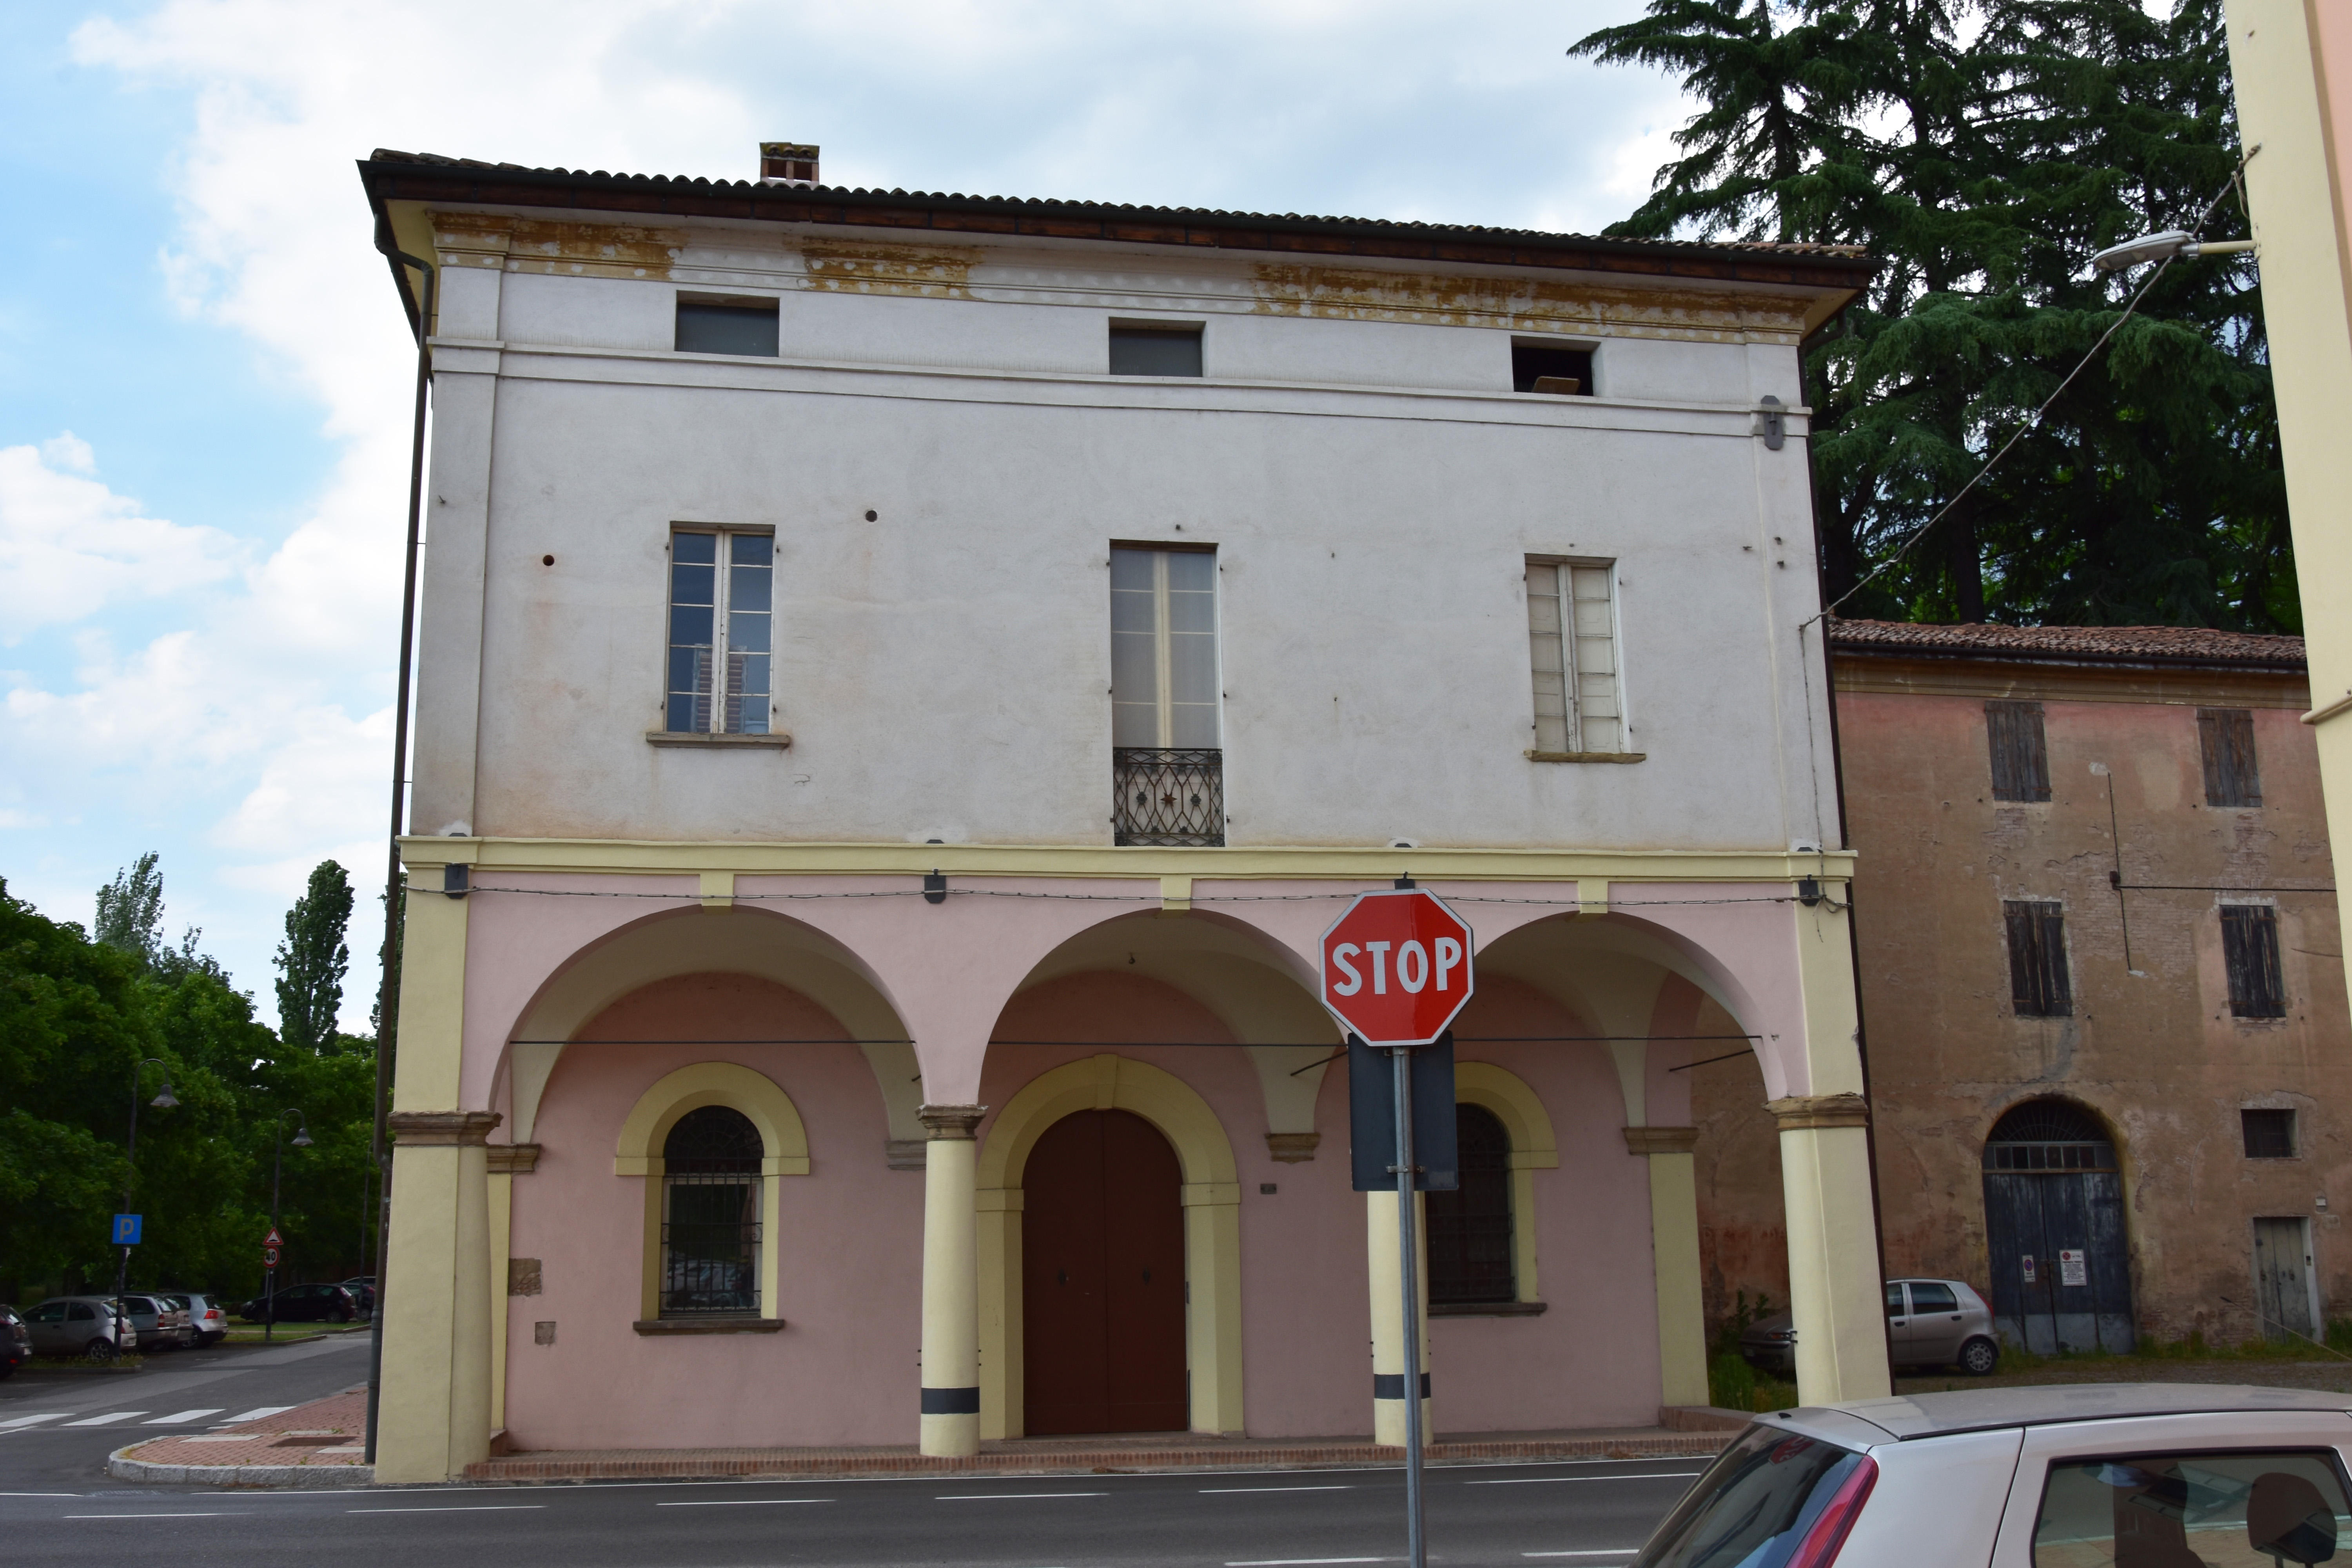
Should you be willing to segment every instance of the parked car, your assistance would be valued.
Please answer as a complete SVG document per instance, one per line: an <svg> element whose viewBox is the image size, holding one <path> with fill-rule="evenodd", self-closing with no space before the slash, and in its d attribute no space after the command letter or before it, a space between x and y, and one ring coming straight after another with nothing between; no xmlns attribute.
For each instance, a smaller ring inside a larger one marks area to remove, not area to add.
<svg viewBox="0 0 2352 1568"><path fill-rule="evenodd" d="M204 1292L172 1292L163 1298L187 1313L196 1334L196 1343L201 1346L216 1343L226 1336L228 1330L228 1310L217 1298Z"/></svg>
<svg viewBox="0 0 2352 1568"><path fill-rule="evenodd" d="M1993 1332L1991 1310L1981 1296L1962 1280L1916 1279L1885 1282L1885 1307L1892 1358L1898 1367L1955 1364L1971 1375L1989 1375L1998 1368L2000 1346ZM1740 1354L1757 1369L1785 1374L1793 1373L1796 1334L1790 1316L1783 1314L1757 1321L1741 1333Z"/></svg>
<svg viewBox="0 0 2352 1568"><path fill-rule="evenodd" d="M330 1321L349 1323L360 1316L359 1303L342 1285L331 1283L292 1285L277 1290L274 1300L274 1321L281 1322ZM272 1321L273 1300L266 1295L248 1300L239 1310L239 1315L249 1321L261 1322Z"/></svg>
<svg viewBox="0 0 2352 1568"><path fill-rule="evenodd" d="M362 1317L373 1318L376 1298L374 1276L362 1276L350 1279L341 1282L344 1289L351 1291L359 1304Z"/></svg>
<svg viewBox="0 0 2352 1568"><path fill-rule="evenodd" d="M2312 1564L2334 1558L2347 1503L2345 1464L2352 1458L2352 1395L2266 1387L2134 1384L2080 1385L1947 1392L1790 1410L1758 1418L1704 1471L1636 1556L1631 1568L1830 1568L1831 1564L1988 1565L1991 1568L2066 1565Z"/></svg>
<svg viewBox="0 0 2352 1568"><path fill-rule="evenodd" d="M142 1293L127 1293L120 1298L124 1312L129 1316L142 1347L152 1352L194 1348L201 1342L188 1312L163 1297Z"/></svg>
<svg viewBox="0 0 2352 1568"><path fill-rule="evenodd" d="M30 1360L34 1353L29 1331L14 1308L0 1304L0 1380L13 1374L17 1366Z"/></svg>
<svg viewBox="0 0 2352 1568"><path fill-rule="evenodd" d="M127 1316L117 1315L111 1297L79 1296L47 1300L22 1314L36 1353L54 1355L87 1355L90 1360L106 1361L139 1347L137 1331Z"/></svg>

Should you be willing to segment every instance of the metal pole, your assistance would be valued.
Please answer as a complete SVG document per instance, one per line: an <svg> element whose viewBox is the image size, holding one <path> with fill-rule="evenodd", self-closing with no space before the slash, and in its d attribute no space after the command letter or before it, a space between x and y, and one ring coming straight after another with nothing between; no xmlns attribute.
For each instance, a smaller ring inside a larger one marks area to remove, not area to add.
<svg viewBox="0 0 2352 1568"><path fill-rule="evenodd" d="M282 1172L282 1115L274 1120L273 1188L270 1230L274 1237L278 1232L279 1217L280 1179ZM265 1342L274 1342L274 1289L277 1266L273 1261L266 1265L265 1310Z"/></svg>
<svg viewBox="0 0 2352 1568"><path fill-rule="evenodd" d="M135 1062L131 1090L129 1129L126 1150L126 1171L122 1209L125 1214L131 1211L135 1164L136 1124L141 1074L149 1058ZM122 1327L125 1318L122 1297L127 1289L127 1269L131 1249L127 1244L121 1248L117 1288L112 1306L114 1316L112 1341L115 1355L122 1354Z"/></svg>
<svg viewBox="0 0 2352 1568"><path fill-rule="evenodd" d="M1395 1106L1402 1306L1403 1384L1406 1437L1405 1471L1409 1568L1426 1568L1423 1507L1423 1424L1418 1338L1419 1320L1414 1150L1410 1047L1391 1047Z"/></svg>

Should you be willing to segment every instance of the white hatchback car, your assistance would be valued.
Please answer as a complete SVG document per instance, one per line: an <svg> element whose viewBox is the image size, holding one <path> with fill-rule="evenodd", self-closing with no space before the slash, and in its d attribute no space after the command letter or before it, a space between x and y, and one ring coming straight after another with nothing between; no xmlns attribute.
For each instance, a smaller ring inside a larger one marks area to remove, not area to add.
<svg viewBox="0 0 2352 1568"><path fill-rule="evenodd" d="M2329 1562L2352 1519L2346 1463L2352 1458L2352 1395L2273 1388L2198 1385L2089 1384L1959 1391L1790 1410L1758 1418L1701 1476L1642 1550L1632 1568L2264 1568Z"/></svg>

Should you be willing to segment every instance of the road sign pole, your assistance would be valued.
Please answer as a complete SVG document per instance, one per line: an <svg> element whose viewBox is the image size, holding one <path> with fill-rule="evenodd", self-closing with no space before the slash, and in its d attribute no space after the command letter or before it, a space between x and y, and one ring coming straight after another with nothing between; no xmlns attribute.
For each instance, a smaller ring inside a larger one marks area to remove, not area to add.
<svg viewBox="0 0 2352 1568"><path fill-rule="evenodd" d="M1423 1503L1423 1434L1420 1358L1413 1109L1411 1078L1412 1047L1391 1048L1394 1089L1402 1303L1402 1374L1405 1418L1405 1467L1409 1568L1426 1568Z"/></svg>

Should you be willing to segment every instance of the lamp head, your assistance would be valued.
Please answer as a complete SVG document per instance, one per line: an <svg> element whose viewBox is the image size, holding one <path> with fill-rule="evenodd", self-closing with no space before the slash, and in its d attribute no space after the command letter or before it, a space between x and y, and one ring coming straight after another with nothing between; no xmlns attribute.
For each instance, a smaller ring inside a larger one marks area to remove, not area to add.
<svg viewBox="0 0 2352 1568"><path fill-rule="evenodd" d="M161 1091L150 1103L152 1107L166 1110L175 1108L181 1103L173 1093L170 1082L167 1078Z"/></svg>
<svg viewBox="0 0 2352 1568"><path fill-rule="evenodd" d="M311 1147L314 1142L309 1134L306 1124L299 1127L297 1135L291 1142L293 1147Z"/></svg>
<svg viewBox="0 0 2352 1568"><path fill-rule="evenodd" d="M2168 229L2132 239L2103 250L2093 258L2093 267L2102 272L2121 270L2147 262L2168 259L2180 254L2191 245L2193 237L2180 229Z"/></svg>

